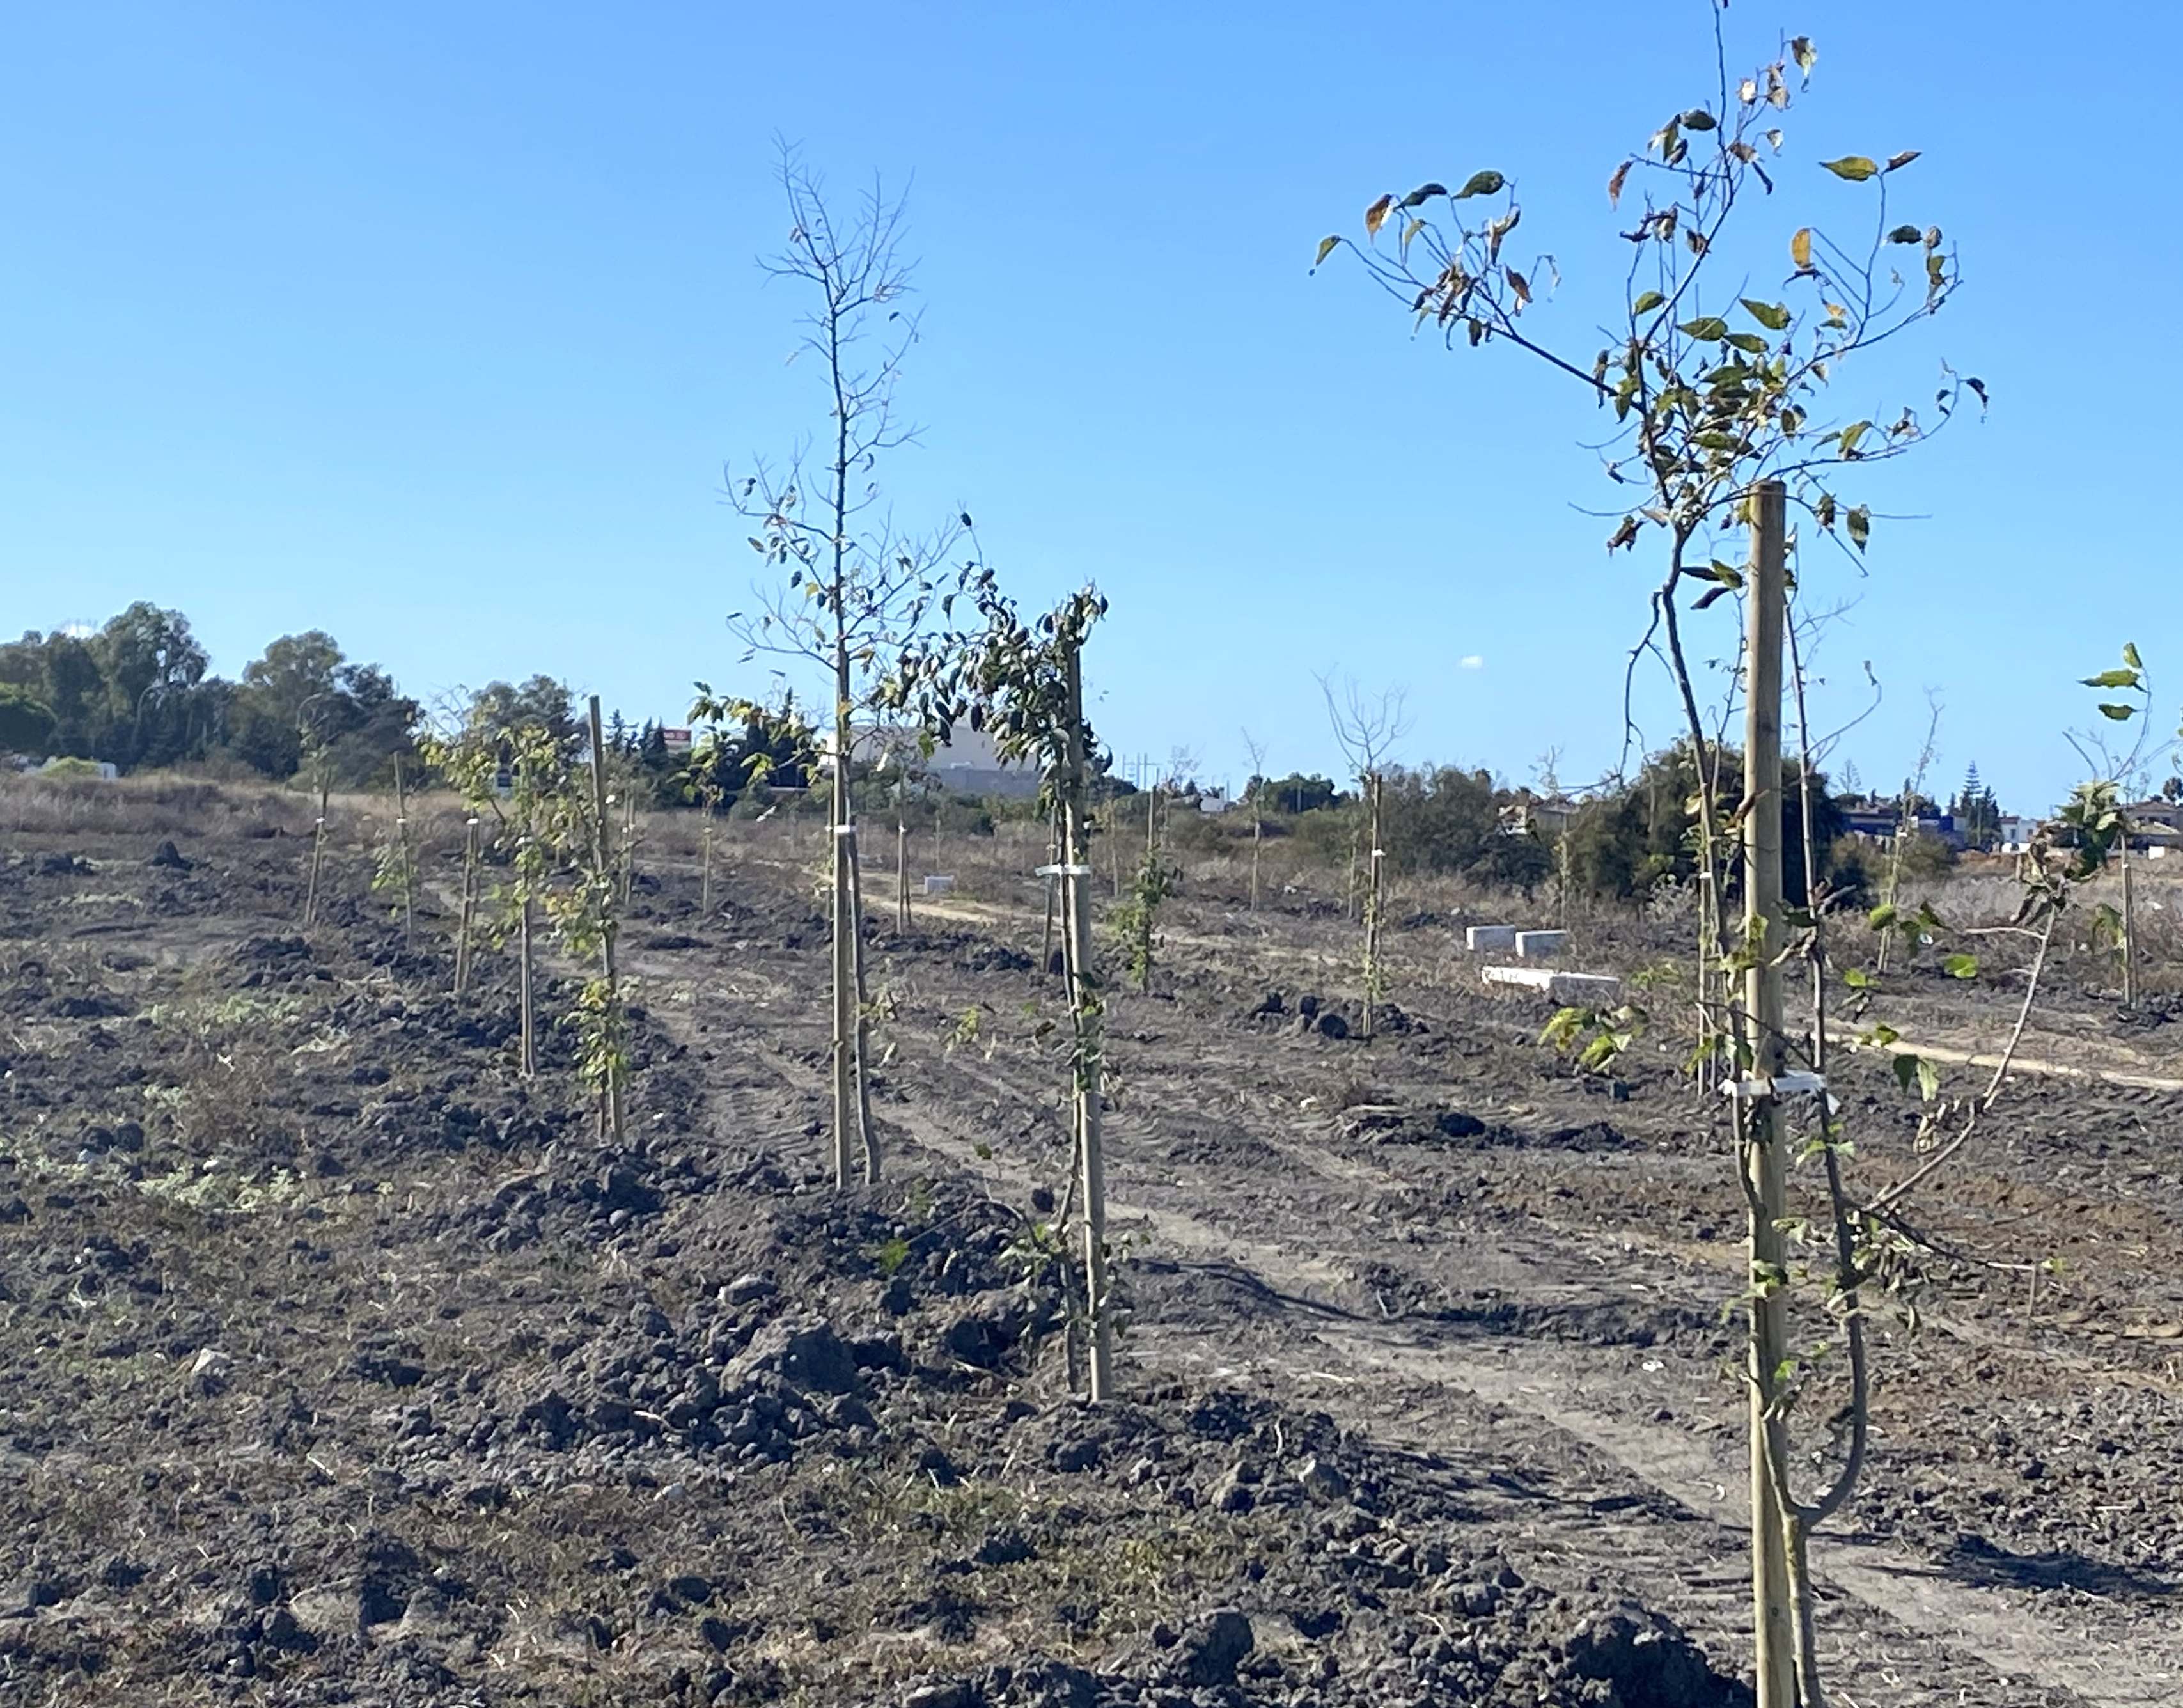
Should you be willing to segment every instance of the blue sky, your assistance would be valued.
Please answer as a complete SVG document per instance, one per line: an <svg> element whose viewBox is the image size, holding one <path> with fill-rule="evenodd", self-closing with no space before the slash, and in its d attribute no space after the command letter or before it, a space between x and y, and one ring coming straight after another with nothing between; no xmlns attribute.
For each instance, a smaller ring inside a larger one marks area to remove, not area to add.
<svg viewBox="0 0 2183 1708"><path fill-rule="evenodd" d="M989 555L1030 602L1096 577L1115 602L1092 660L1103 732L1123 753L1187 748L1240 782L1247 725L1280 770L1333 765L1314 670L1407 686L1416 725L1400 756L1485 765L1518 780L1553 746L1566 778L1597 775L1619 748L1620 658L1641 625L1652 564L1607 556L1590 409L1514 351L1445 352L1348 267L1308 275L1312 248L1382 191L1493 166L1519 181L1526 236L1557 254L1565 283L1536 324L1585 351L1623 264L1602 186L1619 157L1712 85L1706 8L1696 0L1519 7L836 5L820 26L790 6L123 6L92 3L19 13L0 77L0 628L99 619L136 597L183 608L229 673L279 632L319 626L420 693L544 670L639 715L680 715L692 677L748 682L721 619L749 598L748 531L718 502L723 461L786 448L823 420L810 372L784 365L799 304L753 264L783 236L771 139L795 139L846 194L876 170L908 181L925 327L903 393L926 433L886 472L903 518L969 507ZM1974 759L2012 806L2044 804L2079 771L2060 730L2086 720L2086 676L2134 638L2163 682L2164 727L2183 689L2164 506L2174 431L2152 342L2181 285L2169 141L2127 79L2166 45L2155 8L2121 8L2064 30L2025 5L1850 3L1801 11L1739 1L1729 15L1731 61L1756 63L1797 29L1820 48L1761 238L1850 208L1816 159L1922 147L1899 191L1906 217L1942 223L1964 255L1963 292L1898 358L1841 382L1850 414L1930 394L1942 357L1988 381L1995 406L1860 490L1885 511L1863 580L1830 563L1828 590L1860 601L1826 642L1826 673L1845 685L1871 659L1888 700L1847 748L1869 782L1902 775L1921 739L1927 687L1946 700L1939 775L1949 787ZM1648 686L1642 722L1664 740L1667 701ZM1727 647L1724 608L1697 650Z"/></svg>

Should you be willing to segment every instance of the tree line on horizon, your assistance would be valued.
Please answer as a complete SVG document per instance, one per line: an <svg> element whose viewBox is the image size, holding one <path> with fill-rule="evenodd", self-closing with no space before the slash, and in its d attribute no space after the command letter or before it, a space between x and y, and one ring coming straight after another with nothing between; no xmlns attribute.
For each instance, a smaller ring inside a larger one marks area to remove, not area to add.
<svg viewBox="0 0 2183 1708"><path fill-rule="evenodd" d="M397 756L430 782L419 743L432 722L489 730L540 729L573 754L588 742L570 687L542 673L516 683L496 681L458 698L434 718L379 665L350 659L333 636L318 629L276 637L232 680L216 675L183 612L139 600L94 631L32 631L0 645L0 751L109 763L124 771L186 766L283 782L305 774L339 789L389 786ZM1691 784L1686 753L1655 754L1632 782L1597 791L1549 835L1531 820L1532 792L1496 782L1490 771L1448 765L1390 769L1386 776L1386 842L1393 870L1456 875L1529 890L1558 876L1577 893L1631 900L1693 870L1682 804ZM694 804L709 796L724 809L798 796L814 765L792 709L686 754L669 748L661 726L614 715L606 726L607 744L643 778L654 808ZM1330 864L1346 858L1358 798L1321 774L1251 778L1231 821L1257 821ZM1815 832L1823 870L1844 821L1820 776ZM853 777L860 795L890 798L903 780L875 774ZM1788 821L1791 890L1803 890L1801 825ZM967 811L952 821L970 833L991 830L997 813ZM1111 774L1098 779L1102 796L1137 792ZM1222 833L1210 822L1194 837L1211 847Z"/></svg>
<svg viewBox="0 0 2183 1708"><path fill-rule="evenodd" d="M232 680L212 672L209 656L181 611L140 599L94 630L31 631L0 645L0 754L111 765L124 772L183 767L282 782L302 776L337 789L390 787L397 759L409 764L417 782L432 781L419 743L434 725L507 732L535 727L572 755L589 743L570 686L542 673L516 683L495 681L430 711L379 665L351 659L333 636L319 629L276 637ZM663 727L614 714L606 731L608 746L649 780L654 804L665 806L698 798L691 757L669 748ZM756 770L752 758L764 752L777 784L799 783L798 760L778 729L755 727L708 748L702 761L719 769L731 802Z"/></svg>

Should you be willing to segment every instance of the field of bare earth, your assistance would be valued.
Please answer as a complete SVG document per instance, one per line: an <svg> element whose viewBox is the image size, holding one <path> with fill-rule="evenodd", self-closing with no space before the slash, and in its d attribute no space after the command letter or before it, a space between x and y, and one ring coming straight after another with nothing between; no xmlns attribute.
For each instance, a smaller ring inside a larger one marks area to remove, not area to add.
<svg viewBox="0 0 2183 1708"><path fill-rule="evenodd" d="M1232 861L1195 865L1166 915L1153 989L1114 1003L1108 1194L1126 1309L1120 1402L1093 1410L1067 1394L1064 1291L1039 1233L1068 1173L1057 982L1042 974L1035 848L1000 837L913 848L916 868L959 873L901 932L882 899L869 927L886 1183L837 1195L826 1170L825 932L807 829L732 826L703 912L691 827L651 826L623 940L640 1015L630 1139L603 1144L558 1032L534 1082L514 1073L513 972L494 952L467 1000L451 997L455 821L426 817L426 887L411 943L369 886L368 826L336 838L321 921L300 926L310 812L295 799L176 785L0 815L0 1703L1075 1705L1523 1703L1650 1708L1742 1702L1748 1655L1738 1294L1742 1211L1719 1115L1688 1087L1669 1015L1605 1079L1538 1043L1547 1006L1484 994L1457 945L1483 899L1398 896L1390 1018L1369 1045L1304 1014L1356 1015L1356 941L1336 887L1286 877L1251 911ZM2172 1141L2183 1045L2073 975L2024 1053L2078 1073L2022 1073L1919 1219L1934 1249L1918 1328L1880 1332L1874 1458L1859 1495L1815 1546L1823 1655L1846 1705L2149 1705L2183 1700L2175 1588L2183 1566L2183 1171ZM2008 1032L2010 972L1964 987L1912 965L1882 993L1903 1032L1978 1054ZM1907 1171L1915 1125L1884 1058L1837 1065L1865 1178ZM1586 963L1631 973L1675 950L1674 924L1599 916L1575 922ZM543 1001L563 1011L575 969L554 965Z"/></svg>

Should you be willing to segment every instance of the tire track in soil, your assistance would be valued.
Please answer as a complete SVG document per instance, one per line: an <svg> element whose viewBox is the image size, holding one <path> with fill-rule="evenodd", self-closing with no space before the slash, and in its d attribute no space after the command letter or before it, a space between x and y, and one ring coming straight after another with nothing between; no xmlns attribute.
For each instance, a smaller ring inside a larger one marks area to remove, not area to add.
<svg viewBox="0 0 2183 1708"><path fill-rule="evenodd" d="M1250 1375L1293 1393L1300 1383L1321 1389L1325 1407L1389 1444L1448 1460L1469 1505L1510 1532L1509 1548L1564 1573L1603 1569L1638 1584L1669 1572L1682 1599L1675 1610L1699 1640L1736 1654L1747 1648L1747 1588L1741 1568L1747 1508L1739 1460L1679 1428L1647 1426L1602 1406L1554 1349L1497 1337L1488 1355L1439 1327L1372 1320L1336 1300L1356 1277L1339 1257L1222 1228L1197 1211L1151 1201L1171 1195L1136 1177L1127 1143L1114 1147L1108 1213L1117 1234L1136 1230L1188 1260L1175 1266L1241 1288L1272 1309L1276 1329L1256 1358L1222 1358L1207 1332L1150 1325L1132 1328L1129 1344L1197 1377ZM1835 1654L1834 1676L1856 1678L1856 1703L1931 1700L1886 1658L1907 1643L1941 1677L1999 1674L2098 1708L2151 1708L2183 1697L2183 1654L2169 1641L2064 1624L2017 1592L1948 1582L1930 1564L1874 1543L1827 1535L1821 1538L1822 1640ZM993 1065L920 1057L888 1076L897 1087L921 1079L930 1099L899 1094L875 1112L921 1148L1001 1191L1019 1195L1049 1179L968 1131L939 1090L950 1077L1049 1111L1054 1099ZM808 1026L821 1053L782 1048L757 1021L760 1015L790 1032L801 1004L791 986L747 961L726 981L756 1011L750 1023L702 1020L703 979L641 951L630 960L635 976L686 988L691 999L654 1005L653 1014L685 1043L731 1042L801 1095L823 1090L824 1023ZM1280 1140L1275 1151L1333 1184L1405 1183L1390 1171L1338 1157L1307 1141ZM1545 1439L1554 1466L1604 1492L1560 1498L1508 1475L1500 1463ZM1566 1292L1540 1264L1525 1263L1536 1285ZM1608 1520L1604 1514L1642 1509L1644 1522ZM1188 1204L1189 1186L1178 1176L1170 1194ZM1562 1248L1562 1267L1591 1260ZM1452 1424L1469 1445L1450 1448Z"/></svg>

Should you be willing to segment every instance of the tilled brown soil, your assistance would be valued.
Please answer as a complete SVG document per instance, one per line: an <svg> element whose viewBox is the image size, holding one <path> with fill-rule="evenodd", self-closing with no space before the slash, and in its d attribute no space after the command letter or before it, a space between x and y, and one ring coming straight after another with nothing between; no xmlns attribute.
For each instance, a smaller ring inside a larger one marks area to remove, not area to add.
<svg viewBox="0 0 2183 1708"><path fill-rule="evenodd" d="M153 863L156 838L19 839L0 873L0 1701L354 1703L1322 1703L1731 1704L1748 1664L1734 1295L1741 1216L1719 1132L1658 1048L1613 1082L1580 1078L1534 1042L1544 1013L1444 984L1396 993L1408 1012L1369 1046L1300 1022L1302 997L1343 1010L1339 924L1185 899L1155 992L1114 1004L1109 1186L1128 1310L1121 1403L1092 1412L1065 1398L1064 1294L1036 1230L1066 1182L1056 989L1036 972L1034 906L924 909L914 932L872 935L887 1184L837 1196L824 1174L825 936L803 871L750 860L716 885L716 916L699 919L694 875L648 869L625 942L642 1013L630 1139L601 1143L557 1035L534 1085L512 1073L513 980L497 954L467 1003L450 999L446 922L429 904L409 948L343 854L326 922L300 931L301 842L221 830ZM2090 1082L2025 1079L1919 1227L1964 1260L1930 1260L1922 1332L1881 1334L1875 1455L1859 1496L1819 1546L1822 1646L1843 1702L2147 1705L2183 1700L2183 1654L2169 1602L2183 1543L2176 1358L2183 1342L2170 1099ZM1901 1170L1911 1137L1891 1077L1852 1063L1840 1076L1872 1178ZM1830 1397L1822 1385L1804 1422L1823 1449ZM1404 948L1444 960L1424 922Z"/></svg>

